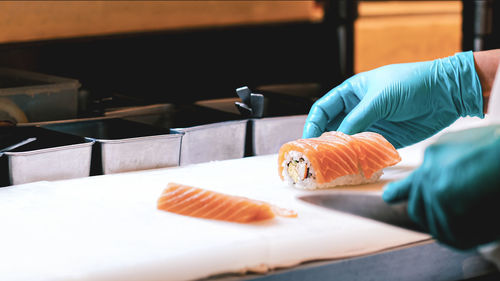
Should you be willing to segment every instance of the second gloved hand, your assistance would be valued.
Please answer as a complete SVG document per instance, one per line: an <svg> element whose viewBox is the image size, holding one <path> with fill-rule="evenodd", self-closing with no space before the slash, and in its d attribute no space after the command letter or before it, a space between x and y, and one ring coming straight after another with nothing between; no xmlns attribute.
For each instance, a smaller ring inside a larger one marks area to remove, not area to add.
<svg viewBox="0 0 500 281"><path fill-rule="evenodd" d="M370 71L357 74L329 92L315 103L312 107L307 118L303 133L303 138L317 137L326 131L337 130L348 134L352 134L364 131L373 131L381 134L397 148L403 147L418 142L431 136L448 126L461 116L476 116L483 117L483 105L480 81L475 70L473 52L463 52L446 58L423 62L387 65Z"/></svg>
<svg viewBox="0 0 500 281"><path fill-rule="evenodd" d="M500 239L500 224L498 218L500 211L500 125L495 125L445 134L437 142L426 149L423 164L409 176L403 180L391 183L387 185L382 196L384 200L390 203L394 203L404 200L408 200L408 213L411 219L415 221L437 239L449 245L459 248L469 248Z"/></svg>

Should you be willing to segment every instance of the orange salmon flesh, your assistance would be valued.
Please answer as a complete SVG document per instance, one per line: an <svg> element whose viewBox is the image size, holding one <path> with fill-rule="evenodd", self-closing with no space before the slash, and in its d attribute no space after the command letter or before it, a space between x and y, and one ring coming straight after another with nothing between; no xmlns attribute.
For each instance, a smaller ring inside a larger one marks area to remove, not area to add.
<svg viewBox="0 0 500 281"><path fill-rule="evenodd" d="M272 219L276 216L289 217L298 217L295 211L277 207L265 202L251 199L244 197L229 195L176 183L169 183L167 187L162 193L157 202L157 208L161 210L187 216L208 219L219 220L242 223L248 223Z"/></svg>
<svg viewBox="0 0 500 281"><path fill-rule="evenodd" d="M279 175L284 181L283 172L284 167L283 164L286 158L286 154L292 151L299 152L307 158L314 169L316 174L316 183L321 184L330 182L342 176L359 174L361 171L365 178L369 178L376 172L382 169L396 164L401 161L399 154L391 143L388 142L382 135L372 132L363 132L351 136L340 132L325 132L319 138L300 139L286 143L280 147L278 158L278 169Z"/></svg>

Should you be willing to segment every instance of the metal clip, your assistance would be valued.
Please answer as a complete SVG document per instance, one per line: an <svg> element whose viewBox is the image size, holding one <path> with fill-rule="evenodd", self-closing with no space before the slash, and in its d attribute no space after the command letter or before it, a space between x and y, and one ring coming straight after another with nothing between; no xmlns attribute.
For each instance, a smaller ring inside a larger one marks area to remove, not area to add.
<svg viewBox="0 0 500 281"><path fill-rule="evenodd" d="M235 105L239 111L241 115L247 117L260 118L263 116L264 106L264 95L256 93L252 93L250 89L246 86L242 87L238 88L237 87L236 92L242 101L243 102L235 102Z"/></svg>

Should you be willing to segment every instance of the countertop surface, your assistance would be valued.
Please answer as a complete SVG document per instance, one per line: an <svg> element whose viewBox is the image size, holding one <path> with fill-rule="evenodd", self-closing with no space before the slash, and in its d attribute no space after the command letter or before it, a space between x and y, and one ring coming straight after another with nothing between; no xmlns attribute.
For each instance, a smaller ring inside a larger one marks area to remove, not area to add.
<svg viewBox="0 0 500 281"><path fill-rule="evenodd" d="M239 273L248 271L265 272L271 269L289 267L308 261L359 256L429 240L429 236L356 216L328 210L300 201L297 196L315 192L295 189L282 183L277 172L277 154L232 160L218 161L175 168L161 169L50 182L41 182L0 188L0 280L192 280L225 273ZM168 182L176 182L264 201L297 211L299 218L279 218L254 224L241 224L193 218L156 210L156 201ZM405 176L419 164L426 144L423 143L400 150L403 162L386 170L379 183L340 189L379 192L385 183Z"/></svg>
<svg viewBox="0 0 500 281"><path fill-rule="evenodd" d="M429 239L427 235L402 229L354 216L323 209L298 200L296 196L306 193L283 184L278 177L276 155L213 162L183 167L94 177L54 182L39 182L0 189L0 250L0 276L6 280L190 280L227 272L266 271L273 268L293 266L305 261L323 259L349 257L381 251L385 249ZM156 200L167 183L172 181L264 201L299 212L297 218L280 218L255 224L240 224L187 217L156 210ZM358 188L372 192L379 188L377 184ZM394 174L389 170L386 175Z"/></svg>

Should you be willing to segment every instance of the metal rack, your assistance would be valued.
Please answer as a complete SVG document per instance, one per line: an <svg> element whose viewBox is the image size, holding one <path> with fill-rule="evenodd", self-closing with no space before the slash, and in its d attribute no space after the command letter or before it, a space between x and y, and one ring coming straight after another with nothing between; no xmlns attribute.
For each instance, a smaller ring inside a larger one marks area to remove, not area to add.
<svg viewBox="0 0 500 281"><path fill-rule="evenodd" d="M488 0L476 0L472 1L462 0L463 7L462 14L462 32L463 36L462 41L462 49L477 51L500 48L500 39L498 35L500 32L500 4L498 1Z"/></svg>

